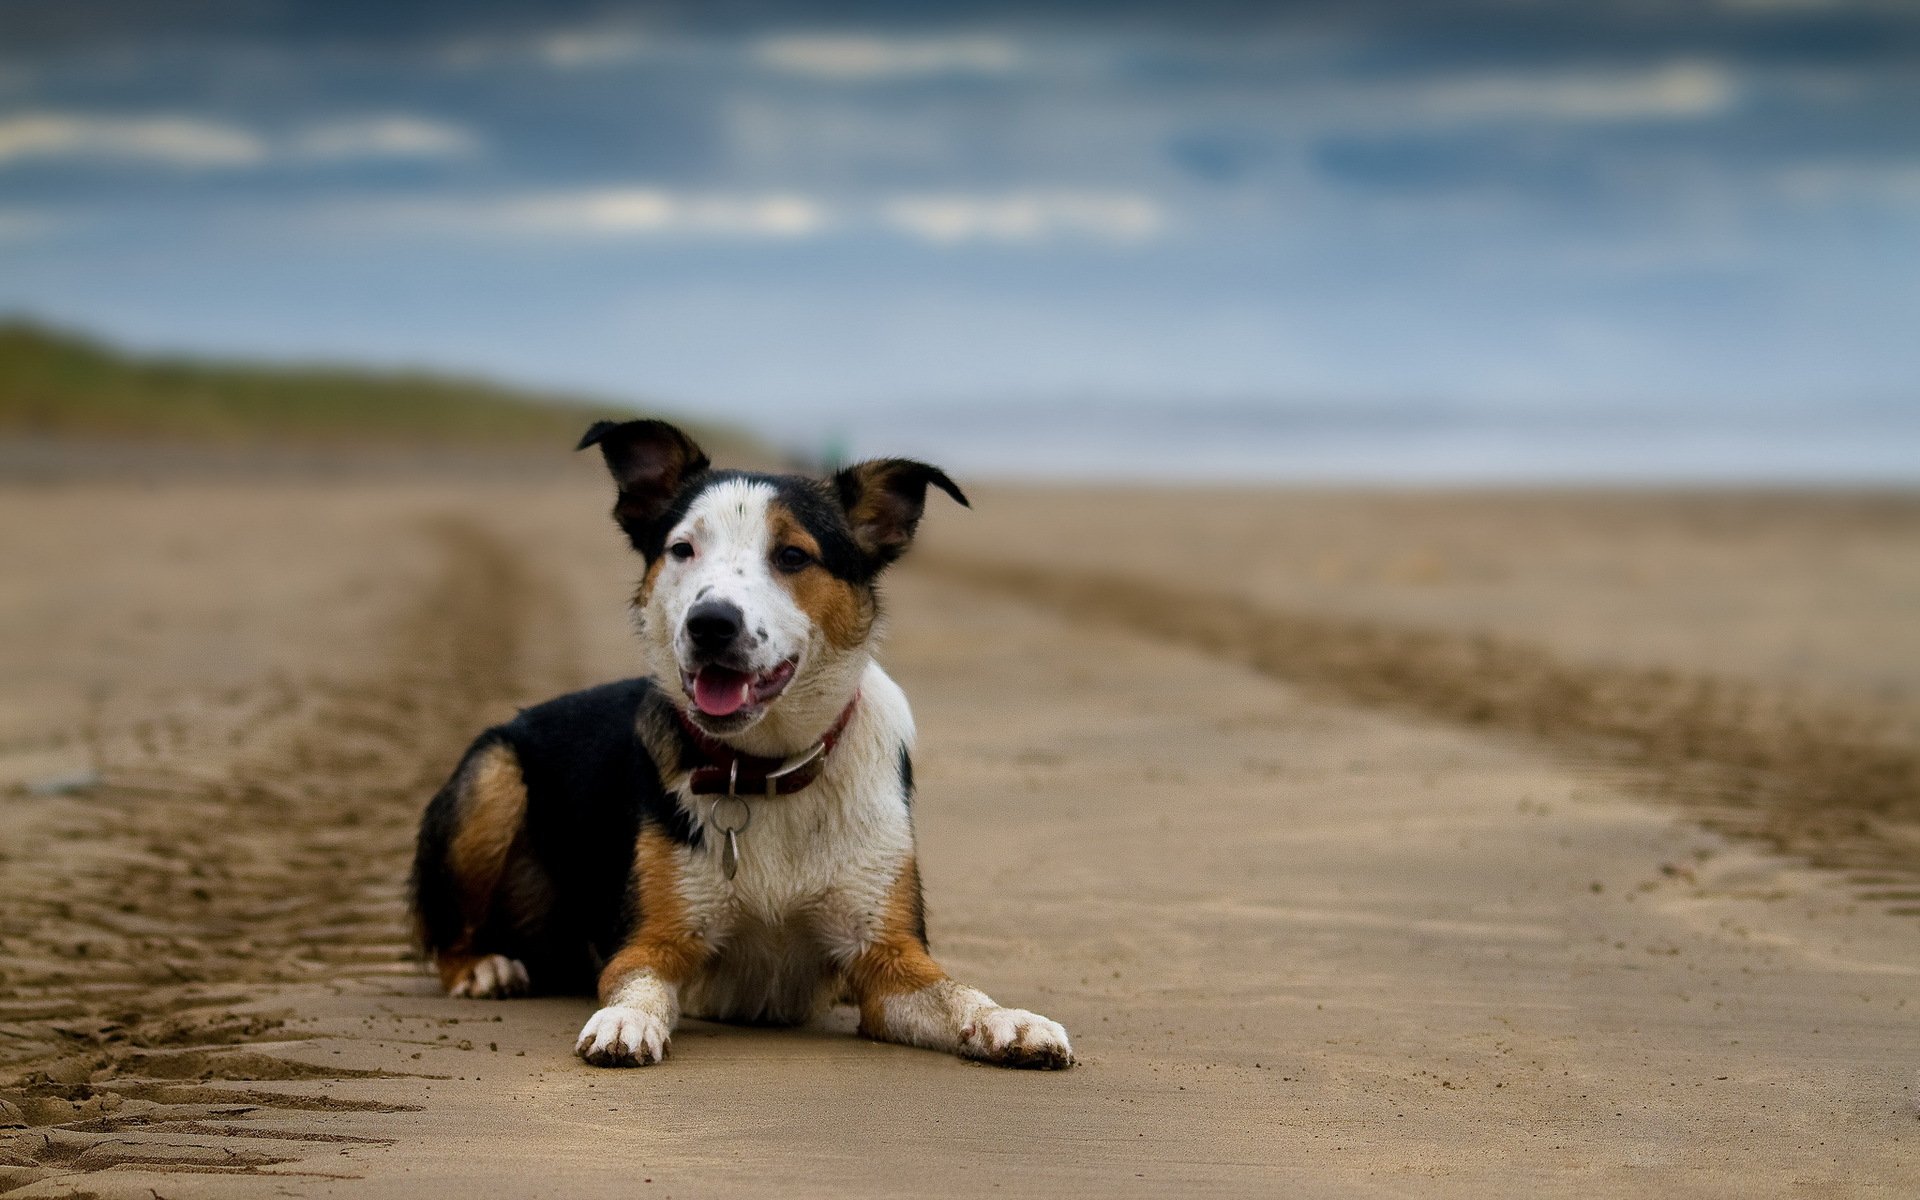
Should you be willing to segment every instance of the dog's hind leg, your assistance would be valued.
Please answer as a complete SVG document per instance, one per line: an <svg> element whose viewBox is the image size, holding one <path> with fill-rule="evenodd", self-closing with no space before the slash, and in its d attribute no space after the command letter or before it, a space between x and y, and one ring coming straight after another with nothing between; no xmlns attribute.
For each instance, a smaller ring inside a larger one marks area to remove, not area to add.
<svg viewBox="0 0 1920 1200"><path fill-rule="evenodd" d="M413 903L418 941L437 966L443 988L451 995L492 998L525 993L531 982L524 962L487 944L491 930L520 923L521 914L500 911L518 898L502 886L525 823L526 791L518 760L510 746L496 737L483 736L469 751L450 780L431 801L422 820L412 880Z"/></svg>

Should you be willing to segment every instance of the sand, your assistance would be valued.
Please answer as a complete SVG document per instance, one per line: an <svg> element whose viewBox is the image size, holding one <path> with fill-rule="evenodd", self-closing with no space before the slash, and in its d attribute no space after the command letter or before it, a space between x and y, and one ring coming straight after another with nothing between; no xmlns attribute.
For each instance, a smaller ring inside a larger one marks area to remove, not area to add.
<svg viewBox="0 0 1920 1200"><path fill-rule="evenodd" d="M449 1001L408 958L399 893L417 809L473 731L535 698L635 669L622 603L631 575L590 462L553 474L44 481L0 487L0 804L0 1188L19 1196L965 1194L1913 1195L1920 1186L1912 1022L1920 997L1912 924L1920 902L1898 804L1856 819L1876 865L1825 867L1708 812L1729 764L1603 744L1563 723L1478 718L1449 705L1487 682L1458 646L1525 647L1568 679L1701 678L1805 712L1872 712L1864 743L1906 762L1918 505L1905 498L1241 496L1230 506L1145 494L984 490L978 513L932 512L921 557L894 579L885 662L909 690L921 726L919 826L934 948L958 976L1067 1024L1083 1065L1062 1075L1005 1072L852 1037L849 1012L807 1031L684 1026L668 1063L634 1073L591 1070L569 1052L590 1000ZM1809 780L1749 762L1755 811L1780 811ZM1275 656L1269 639L1305 629L1345 650Z"/></svg>

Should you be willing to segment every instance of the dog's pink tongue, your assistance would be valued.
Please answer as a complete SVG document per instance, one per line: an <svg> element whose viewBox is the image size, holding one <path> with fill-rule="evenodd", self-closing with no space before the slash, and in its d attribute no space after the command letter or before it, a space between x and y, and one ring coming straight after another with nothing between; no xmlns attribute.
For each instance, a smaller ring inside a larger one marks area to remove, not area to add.
<svg viewBox="0 0 1920 1200"><path fill-rule="evenodd" d="M694 679L695 701L700 710L708 716L724 717L737 711L749 701L751 688L751 677L745 674L711 666L701 669Z"/></svg>

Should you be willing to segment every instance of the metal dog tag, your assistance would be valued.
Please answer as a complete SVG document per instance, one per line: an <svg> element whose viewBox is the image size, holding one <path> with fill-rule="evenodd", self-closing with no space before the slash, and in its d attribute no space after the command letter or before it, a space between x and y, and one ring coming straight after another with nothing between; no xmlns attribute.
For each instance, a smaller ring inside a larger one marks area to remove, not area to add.
<svg viewBox="0 0 1920 1200"><path fill-rule="evenodd" d="M738 834L744 831L751 822L751 808L745 800L737 796L730 795L716 799L710 810L708 823L715 831L723 834L725 839L722 846L721 865L726 878L730 881L737 875L739 861Z"/></svg>

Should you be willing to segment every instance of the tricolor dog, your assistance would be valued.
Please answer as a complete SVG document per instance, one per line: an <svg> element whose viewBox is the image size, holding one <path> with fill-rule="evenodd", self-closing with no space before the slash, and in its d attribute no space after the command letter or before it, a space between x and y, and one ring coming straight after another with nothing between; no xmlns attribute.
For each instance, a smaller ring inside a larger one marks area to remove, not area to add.
<svg viewBox="0 0 1920 1200"><path fill-rule="evenodd" d="M861 462L826 479L717 470L690 437L662 421L598 422L580 444L598 445L619 489L613 516L646 565L633 604L649 675L542 702L479 737L424 813L412 882L417 931L450 995L488 997L597 988L601 1006L578 1035L576 1053L597 1066L639 1066L662 1060L681 1014L719 1021L794 1024L850 998L866 1035L1009 1066L1063 1068L1075 1061L1063 1027L949 978L928 952L911 814L914 724L903 692L872 659L880 616L876 578L909 547L931 484L964 505L963 493L940 469L902 458Z"/></svg>

